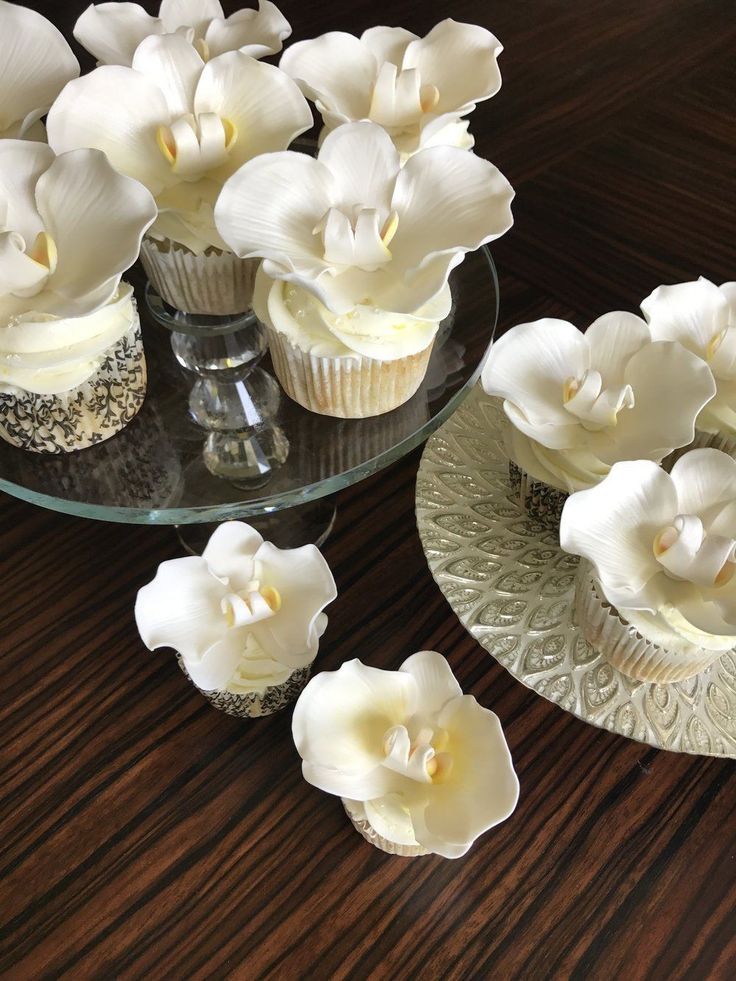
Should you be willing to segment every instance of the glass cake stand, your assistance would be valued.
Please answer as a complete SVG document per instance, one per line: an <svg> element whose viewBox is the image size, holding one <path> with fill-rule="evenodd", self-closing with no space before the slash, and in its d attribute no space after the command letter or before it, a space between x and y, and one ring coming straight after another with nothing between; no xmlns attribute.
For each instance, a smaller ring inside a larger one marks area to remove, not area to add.
<svg viewBox="0 0 736 981"><path fill-rule="evenodd" d="M243 369L202 377L183 369L172 351L170 332L155 323L144 302L139 302L148 366L148 392L140 413L123 431L104 443L73 453L47 456L23 451L0 441L0 490L39 506L82 517L115 522L193 526L233 519L254 520L259 527L268 516L282 532L274 539L292 543L323 538L335 511L325 498L391 464L420 444L455 410L479 376L496 327L499 301L497 273L487 248L469 254L451 276L453 310L438 333L425 380L412 400L386 415L360 420L344 420L312 414L287 398L273 376L267 354L253 358Z"/></svg>

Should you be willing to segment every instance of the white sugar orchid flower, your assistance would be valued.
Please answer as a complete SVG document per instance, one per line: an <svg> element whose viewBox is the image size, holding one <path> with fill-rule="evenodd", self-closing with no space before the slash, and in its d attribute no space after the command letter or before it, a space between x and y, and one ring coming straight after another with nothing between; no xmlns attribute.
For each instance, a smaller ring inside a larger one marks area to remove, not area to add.
<svg viewBox="0 0 736 981"><path fill-rule="evenodd" d="M0 0L0 34L3 50L0 66L0 138L44 138L43 127L38 124L66 83L79 75L79 65L68 44L56 27L40 14L28 8Z"/></svg>
<svg viewBox="0 0 736 981"><path fill-rule="evenodd" d="M271 0L259 0L259 9L241 9L226 18L219 0L161 0L158 17L151 16L138 4L127 2L108 2L89 6L77 20L73 36L102 64L131 65L136 48L147 36L179 33L207 60L228 51L238 50L257 59L278 53L292 28Z"/></svg>
<svg viewBox="0 0 736 981"><path fill-rule="evenodd" d="M323 672L313 678L301 694L294 711L292 730L306 780L320 789L350 801L364 802L367 819L378 833L395 842L400 832L404 844L417 844L443 857L456 858L465 854L478 836L508 818L518 801L519 786L498 716L479 705L473 696L464 695L444 656L425 650L409 657L396 672L365 666L358 659L344 663L337 672Z"/></svg>
<svg viewBox="0 0 736 981"><path fill-rule="evenodd" d="M474 141L468 133L468 121L461 118L473 110L476 104L493 96L502 85L497 59L503 48L496 38L482 27L447 19L436 25L423 39L402 28L376 27L366 31L358 38L345 32L334 32L292 45L281 58L280 67L296 80L321 113L327 132L348 121L370 120L384 127L391 135L404 160L426 146L448 144L470 149Z"/></svg>
<svg viewBox="0 0 736 981"><path fill-rule="evenodd" d="M263 690L267 685L281 682L291 672L313 662L328 619L322 611L336 596L336 587L327 563L314 545L282 550L265 541L253 528L242 522L227 522L217 527L201 557L187 557L161 563L154 579L139 591L134 613L140 634L147 648L172 647L179 653L192 680L202 691L225 690L236 675L255 679L254 687Z"/></svg>
<svg viewBox="0 0 736 981"><path fill-rule="evenodd" d="M89 145L104 151L115 168L145 184L156 199L161 216L150 233L156 238L170 238L198 253L210 246L226 248L215 228L212 215L214 203L224 181L244 163L259 155L285 148L293 138L311 126L310 108L295 83L278 69L235 50L205 62L182 35L174 34L146 38L135 51L132 67L103 66L67 85L50 111L47 125L50 145L58 152Z"/></svg>
<svg viewBox="0 0 736 981"><path fill-rule="evenodd" d="M503 399L503 409L510 423L507 434L509 454L531 476L563 491L575 492L598 482L616 461L646 458L659 462L672 450L692 443L696 416L716 392L713 377L705 361L675 342L652 342L646 323L631 313L613 312L598 318L583 334L566 321L545 319L515 327L495 342L481 377L485 392Z"/></svg>
<svg viewBox="0 0 736 981"><path fill-rule="evenodd" d="M335 313L346 313L361 305L399 313L414 313L444 288L451 270L471 251L503 234L512 224L510 205L514 192L501 173L490 162L452 147L432 147L414 156L402 169L394 143L382 128L367 121L342 125L324 140L317 159L293 151L267 155L250 161L226 183L215 207L215 219L222 238L240 257L263 257L263 272L271 278L299 284Z"/></svg>
<svg viewBox="0 0 736 981"><path fill-rule="evenodd" d="M154 201L144 186L114 170L102 152L95 150L77 150L57 156L46 144L17 140L0 140L0 329L30 311L58 316L82 316L101 307L115 296L123 272L137 259L143 235L157 215Z"/></svg>
<svg viewBox="0 0 736 981"><path fill-rule="evenodd" d="M669 474L650 461L619 462L598 486L571 496L564 506L559 537L564 550L585 557L593 564L607 600L619 609L659 614L670 628L694 642L703 642L696 632L734 638L736 630L736 460L715 449L695 449L680 457Z"/></svg>
<svg viewBox="0 0 736 981"><path fill-rule="evenodd" d="M697 420L698 429L710 433L721 432L736 436L736 282L726 283L719 287L702 277L697 281L658 287L641 305L654 340L675 340L708 362L714 376L717 388L716 395L704 408Z"/></svg>

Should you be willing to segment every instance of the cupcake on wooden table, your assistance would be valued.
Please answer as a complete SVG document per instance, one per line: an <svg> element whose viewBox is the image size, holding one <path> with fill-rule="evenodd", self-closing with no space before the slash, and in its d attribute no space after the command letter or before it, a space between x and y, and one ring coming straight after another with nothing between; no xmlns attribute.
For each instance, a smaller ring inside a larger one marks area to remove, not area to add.
<svg viewBox="0 0 736 981"><path fill-rule="evenodd" d="M560 543L566 551L583 557L577 581L576 614L586 639L623 673L642 681L665 683L684 680L705 670L736 643L736 460L716 449L695 449L681 456L669 474L650 460L615 463L608 476L594 488L571 495L564 507L560 528Z"/></svg>
<svg viewBox="0 0 736 981"><path fill-rule="evenodd" d="M241 51L229 51L206 60L185 34L149 35L136 47L131 66L104 65L66 86L50 111L47 124L50 145L58 152L84 146L102 149L119 171L144 182L156 199L159 214L143 244L141 259L150 281L162 298L174 308L193 314L225 316L249 310L257 262L235 256L216 230L212 212L223 182L250 158L287 147L293 138L310 127L312 119L308 104L294 82L276 67L258 61Z"/></svg>
<svg viewBox="0 0 736 981"><path fill-rule="evenodd" d="M411 158L402 169L394 142L382 128L368 121L341 125L324 140L317 159L290 152L267 155L247 163L225 184L214 213L220 234L238 256L264 259L259 271L254 308L267 329L275 372L288 395L306 408L324 415L352 418L380 415L409 400L423 380L438 327L452 306L447 278L468 252L501 236L511 225L512 187L491 163L455 147L434 146Z"/></svg>
<svg viewBox="0 0 736 981"><path fill-rule="evenodd" d="M113 436L135 416L145 397L146 369L138 316L131 286L121 282L121 274L136 260L143 235L156 216L155 202L144 186L114 170L99 150L77 150L56 157L47 145L31 141L0 140L0 438L27 450L54 453L84 448Z"/></svg>
<svg viewBox="0 0 736 981"><path fill-rule="evenodd" d="M366 840L387 853L408 857L433 854L449 858L463 857L479 836L503 821L514 811L518 800L519 784L499 719L469 695L464 695L445 658L439 653L424 650L409 657L397 671L381 670L351 659L337 671L320 673L308 684L294 710L292 729L305 780L322 790L339 797L354 826Z"/></svg>
<svg viewBox="0 0 736 981"><path fill-rule="evenodd" d="M703 360L676 342L653 342L645 322L631 313L613 312L598 318L583 335L569 322L547 319L516 326L494 342L481 379L486 393L502 399L505 418L504 437L510 462L510 477L521 504L532 515L556 526L567 494L598 484L617 461L644 458L659 462L674 449L692 443L696 417L716 392L711 370Z"/></svg>
<svg viewBox="0 0 736 981"><path fill-rule="evenodd" d="M166 646L175 649L182 671L216 708L233 715L249 718L271 714L295 700L308 678L328 621L323 609L337 596L334 580L325 559L313 544L294 549L281 549L263 540L256 530L243 522L227 522L217 527L201 557L190 556L161 563L153 580L139 591L134 614L142 639L150 650Z"/></svg>

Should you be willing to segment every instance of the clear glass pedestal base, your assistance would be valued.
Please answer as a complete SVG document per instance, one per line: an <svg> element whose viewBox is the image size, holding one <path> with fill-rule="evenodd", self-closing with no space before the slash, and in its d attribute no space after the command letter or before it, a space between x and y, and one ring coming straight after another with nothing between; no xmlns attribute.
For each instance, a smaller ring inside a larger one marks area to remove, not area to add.
<svg viewBox="0 0 736 981"><path fill-rule="evenodd" d="M308 544L313 544L320 548L332 532L337 516L337 508L331 500L322 499L292 508L287 511L273 512L256 517L249 517L242 519L257 530L263 538L281 548L293 548ZM210 537L217 527L219 523L208 523L193 525L181 525L176 528L178 539L188 554L201 555Z"/></svg>

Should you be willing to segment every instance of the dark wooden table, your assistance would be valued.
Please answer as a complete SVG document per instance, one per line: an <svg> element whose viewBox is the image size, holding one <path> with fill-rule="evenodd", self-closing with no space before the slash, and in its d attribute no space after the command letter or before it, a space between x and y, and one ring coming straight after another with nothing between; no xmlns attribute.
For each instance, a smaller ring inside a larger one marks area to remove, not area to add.
<svg viewBox="0 0 736 981"><path fill-rule="evenodd" d="M736 782L733 762L663 753L585 725L515 683L464 631L429 576L413 521L417 453L340 496L338 525L325 550L340 588L318 665L329 670L355 655L376 666L393 667L417 648L446 652L462 684L501 716L522 782L516 814L459 861L392 859L365 845L348 824L338 802L303 783L290 735L290 713L247 724L219 715L188 685L172 656L144 651L131 616L135 593L161 561L180 553L172 530L72 520L4 497L0 502L0 648L2 652L2 960L6 977L120 977L635 978L726 978L736 973ZM500 166L517 190L515 227L494 250L501 276L502 326L543 316L562 316L583 325L610 308L634 308L655 285L706 275L718 282L735 277L733 0L457 0L450 8L436 0L396 0L392 4L282 1L297 39L338 28L356 31L386 21L423 33L446 15L489 26L504 42L502 91L471 117L479 151ZM68 33L87 0L39 0L35 5Z"/></svg>

